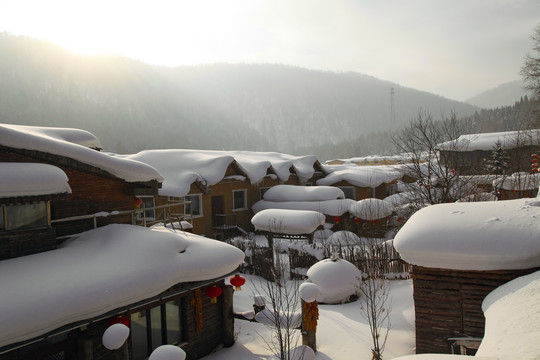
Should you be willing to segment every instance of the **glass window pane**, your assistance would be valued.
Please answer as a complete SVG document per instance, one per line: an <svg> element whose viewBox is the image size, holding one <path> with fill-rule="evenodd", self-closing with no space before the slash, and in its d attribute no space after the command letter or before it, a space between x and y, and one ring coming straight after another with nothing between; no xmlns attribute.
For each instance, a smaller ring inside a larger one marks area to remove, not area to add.
<svg viewBox="0 0 540 360"><path fill-rule="evenodd" d="M152 350L153 350L163 344L162 341L162 335L161 312L161 307L157 306L150 310L151 322Z"/></svg>
<svg viewBox="0 0 540 360"><path fill-rule="evenodd" d="M47 208L45 201L37 203L16 205L10 205L6 207L7 226L7 230L28 229L44 227L48 227Z"/></svg>
<svg viewBox="0 0 540 360"><path fill-rule="evenodd" d="M246 190L236 190L238 191L233 191L233 209L237 210L239 209L243 209L247 208L246 201Z"/></svg>
<svg viewBox="0 0 540 360"><path fill-rule="evenodd" d="M185 211L188 215L191 211L192 216L198 216L202 214L201 209L201 196L199 195L190 195L185 197L186 202L187 201L191 201L191 204L186 204L185 207Z"/></svg>
<svg viewBox="0 0 540 360"><path fill-rule="evenodd" d="M356 200L355 189L356 188L350 187L340 187L340 188L344 193L346 199L349 199Z"/></svg>
<svg viewBox="0 0 540 360"><path fill-rule="evenodd" d="M168 344L178 344L182 340L181 325L181 306L180 299L176 299L176 300L166 303L167 338Z"/></svg>
<svg viewBox="0 0 540 360"><path fill-rule="evenodd" d="M133 354L132 358L135 360L140 360L148 358L147 333L147 322L146 311L142 311L131 315L131 330L132 350Z"/></svg>
<svg viewBox="0 0 540 360"><path fill-rule="evenodd" d="M4 215L4 205L0 205L0 231L1 231L5 230Z"/></svg>

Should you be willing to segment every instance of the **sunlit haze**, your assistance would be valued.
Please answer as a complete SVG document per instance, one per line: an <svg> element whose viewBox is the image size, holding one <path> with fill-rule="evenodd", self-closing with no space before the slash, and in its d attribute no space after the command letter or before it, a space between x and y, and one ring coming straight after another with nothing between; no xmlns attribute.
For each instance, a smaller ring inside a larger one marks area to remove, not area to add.
<svg viewBox="0 0 540 360"><path fill-rule="evenodd" d="M250 0L146 1L0 0L0 31L53 41L76 51L91 54L114 53L152 64L175 66L222 62L245 63L277 63L322 70L341 71L354 71L458 100L464 100L483 91L520 78L519 71L524 57L532 48L531 34L540 17L540 2L536 0L414 0L410 1L326 0Z"/></svg>

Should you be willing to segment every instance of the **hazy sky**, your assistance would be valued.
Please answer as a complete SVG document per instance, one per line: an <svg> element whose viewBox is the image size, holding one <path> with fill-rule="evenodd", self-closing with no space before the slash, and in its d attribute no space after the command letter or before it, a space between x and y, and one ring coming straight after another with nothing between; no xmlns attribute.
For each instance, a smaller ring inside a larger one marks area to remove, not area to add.
<svg viewBox="0 0 540 360"><path fill-rule="evenodd" d="M153 64L176 65L223 62L246 63L278 63L322 70L354 71L458 100L464 100L483 91L520 78L519 71L526 53L532 50L531 35L536 24L540 23L540 0L243 0L94 0L90 1L68 0L0 0L0 31L52 40L76 50L90 53L112 52Z"/></svg>

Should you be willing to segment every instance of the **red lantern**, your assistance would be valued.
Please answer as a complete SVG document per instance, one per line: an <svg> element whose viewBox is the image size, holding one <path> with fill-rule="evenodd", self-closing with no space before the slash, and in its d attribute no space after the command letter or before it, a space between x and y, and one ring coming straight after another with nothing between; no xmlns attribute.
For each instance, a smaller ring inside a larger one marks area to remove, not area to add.
<svg viewBox="0 0 540 360"><path fill-rule="evenodd" d="M135 209L138 209L142 204L142 199L139 197L135 197L134 199L134 203Z"/></svg>
<svg viewBox="0 0 540 360"><path fill-rule="evenodd" d="M374 224L378 223L377 222L376 218L375 220L371 220L372 223Z"/></svg>
<svg viewBox="0 0 540 360"><path fill-rule="evenodd" d="M206 291L206 295L211 298L211 303L217 303L217 297L219 297L221 295L222 291L223 290L219 287L215 285L212 286L207 288Z"/></svg>
<svg viewBox="0 0 540 360"><path fill-rule="evenodd" d="M354 218L354 222L358 224L361 222L361 218Z"/></svg>
<svg viewBox="0 0 540 360"><path fill-rule="evenodd" d="M337 216L336 215L333 219L336 224L339 224L340 220L341 222L341 217Z"/></svg>
<svg viewBox="0 0 540 360"><path fill-rule="evenodd" d="M108 327L113 326L111 325L117 324L119 323L124 325L127 327L129 327L130 323L130 321L128 317L119 315L111 319L108 323Z"/></svg>
<svg viewBox="0 0 540 360"><path fill-rule="evenodd" d="M246 279L241 276L237 274L238 275L236 275L230 279L230 283L236 288L234 289L239 291L241 290L241 286L245 284Z"/></svg>

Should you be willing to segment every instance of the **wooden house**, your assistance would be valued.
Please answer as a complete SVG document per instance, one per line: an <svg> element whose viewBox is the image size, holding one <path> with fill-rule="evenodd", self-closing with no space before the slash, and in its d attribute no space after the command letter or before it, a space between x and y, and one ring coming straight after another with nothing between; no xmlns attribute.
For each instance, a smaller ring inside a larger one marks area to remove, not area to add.
<svg viewBox="0 0 540 360"><path fill-rule="evenodd" d="M322 167L314 156L297 157L275 153L262 153L242 151L217 151L182 149L166 149L164 150L148 150L135 154L121 157L144 162L158 169L165 179L157 197L148 199L149 203L158 206L168 203L186 203L183 213L177 215L191 218L193 232L217 239L223 239L241 234L251 230L252 206L267 189L280 183L307 184L324 175Z"/></svg>
<svg viewBox="0 0 540 360"><path fill-rule="evenodd" d="M440 158L444 165L456 170L461 175L500 174L510 174L518 172L530 172L532 167L531 155L540 153L540 130L527 130L525 131L516 131L462 135L458 139L443 143L437 146L440 153Z"/></svg>
<svg viewBox="0 0 540 360"><path fill-rule="evenodd" d="M404 260L413 265L412 271L415 307L416 353L451 353L453 343L459 339L468 339L468 353L473 355L484 334L485 320L482 308L482 303L486 295L499 286L515 278L537 271L540 266L540 245L537 240L540 226L535 219L540 215L540 208L535 200L520 199L507 201L441 204L427 207L414 214L397 234L394 240L394 245Z"/></svg>
<svg viewBox="0 0 540 360"><path fill-rule="evenodd" d="M66 236L94 228L97 224L102 225L110 223L132 223L132 216L128 213L134 209L134 196L156 193L162 178L156 170L144 164L112 157L99 151L100 146L98 139L88 132L77 129L49 128L0 124L0 161L6 163L27 163L52 165L62 170L69 180L69 185L72 191L68 196L69 201L57 201L53 199L46 202L49 227L53 226L56 237ZM63 220L70 217L70 221Z"/></svg>
<svg viewBox="0 0 540 360"><path fill-rule="evenodd" d="M81 130L0 125L0 261L0 359L146 359L154 349L163 344L176 344L186 351L188 359L197 359L220 347L233 345L232 288L222 280L243 262L244 254L232 246L191 234L147 229L133 225L135 197L154 196L163 178L155 169L142 163L101 153L95 137ZM124 340L113 347L105 341L107 332L112 325L122 323L126 330ZM210 298L220 288L221 294L214 304ZM68 234L71 241L58 240Z"/></svg>

